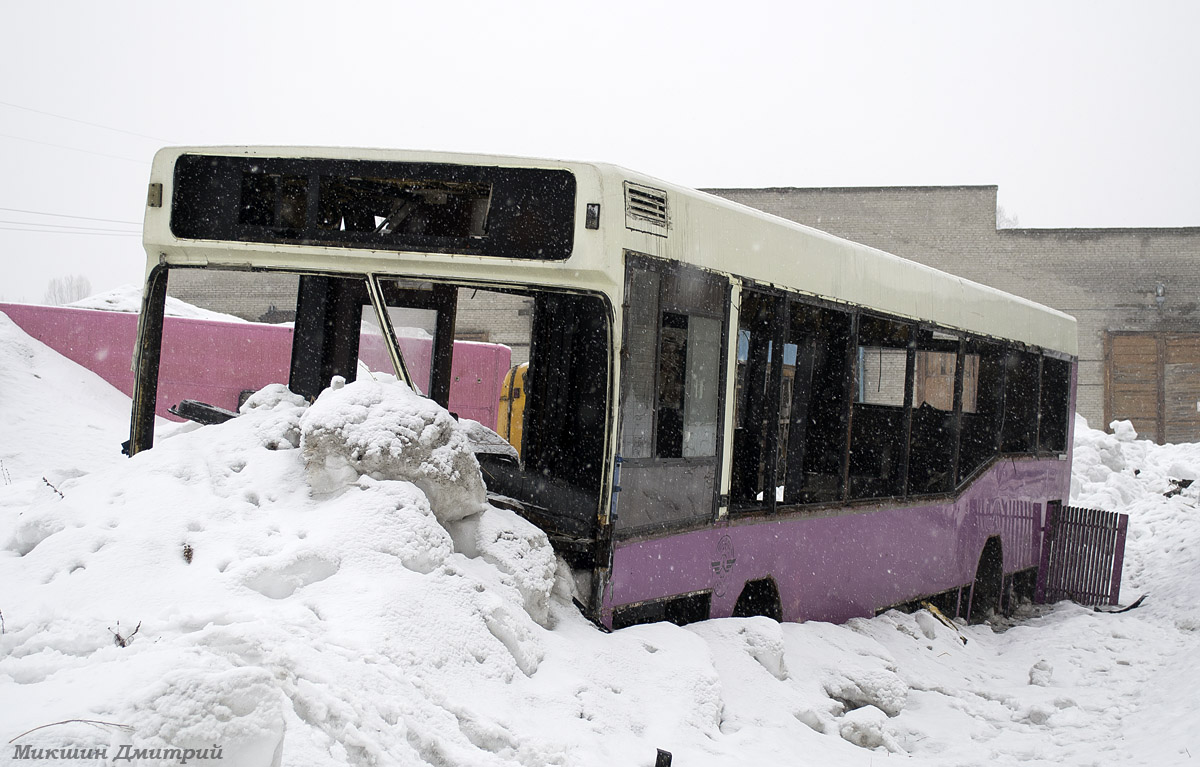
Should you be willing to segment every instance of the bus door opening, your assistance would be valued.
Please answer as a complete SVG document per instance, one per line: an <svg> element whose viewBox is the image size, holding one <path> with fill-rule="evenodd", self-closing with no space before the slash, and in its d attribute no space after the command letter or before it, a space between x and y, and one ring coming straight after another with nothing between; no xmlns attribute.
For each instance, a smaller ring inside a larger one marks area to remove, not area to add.
<svg viewBox="0 0 1200 767"><path fill-rule="evenodd" d="M610 325L606 301L596 296L550 291L512 291L384 279L380 286L397 339L414 382L428 382L427 394L460 417L475 420L509 442L517 454L495 449L478 454L489 493L516 501L518 511L542 528L573 565L591 568L594 559L604 467L608 412Z"/></svg>

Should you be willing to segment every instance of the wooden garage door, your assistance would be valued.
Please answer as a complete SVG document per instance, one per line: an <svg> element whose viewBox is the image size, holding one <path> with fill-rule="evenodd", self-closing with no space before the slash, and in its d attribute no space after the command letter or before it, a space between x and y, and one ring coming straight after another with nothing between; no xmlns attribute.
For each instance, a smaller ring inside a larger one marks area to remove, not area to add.
<svg viewBox="0 0 1200 767"><path fill-rule="evenodd" d="M1170 336L1166 338L1164 379L1165 441L1171 443L1200 441L1200 335Z"/></svg>
<svg viewBox="0 0 1200 767"><path fill-rule="evenodd" d="M1159 441L1159 340L1154 334L1111 334L1108 338L1108 369L1106 379L1106 424L1114 420L1131 420L1139 435Z"/></svg>
<svg viewBox="0 0 1200 767"><path fill-rule="evenodd" d="M1113 420L1130 420L1141 437L1172 443L1200 441L1200 334L1112 333L1107 336L1106 361L1106 422Z"/></svg>

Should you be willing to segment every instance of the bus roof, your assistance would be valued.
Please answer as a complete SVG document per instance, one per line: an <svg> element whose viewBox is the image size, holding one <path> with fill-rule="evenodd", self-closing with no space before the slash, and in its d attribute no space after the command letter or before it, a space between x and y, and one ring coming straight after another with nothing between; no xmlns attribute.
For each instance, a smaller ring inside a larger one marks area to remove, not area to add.
<svg viewBox="0 0 1200 767"><path fill-rule="evenodd" d="M673 184L610 164L491 155L357 148L256 146L165 148L156 155L151 182L162 184L169 193L175 160L182 154L407 162L494 167L566 169L574 173L577 183L575 238L583 238L586 205L599 202L605 212L604 248L608 254L628 250L691 264L786 290L981 335L1010 339L1074 356L1079 352L1075 320L1065 313L885 252L703 192ZM659 227L630 221L630 188L645 190L664 206ZM148 209L145 242L150 260L156 264L165 247L176 244L161 216L153 223ZM587 267L609 269L609 284L621 284L622 261L610 257ZM276 261L290 246L265 245L257 248ZM246 263L247 247L226 251L232 263ZM579 268L574 257L557 265L563 272ZM626 227L611 224L624 211ZM220 262L211 256L222 249L209 249L208 262ZM540 271L551 265L537 262ZM496 267L512 264L511 258Z"/></svg>

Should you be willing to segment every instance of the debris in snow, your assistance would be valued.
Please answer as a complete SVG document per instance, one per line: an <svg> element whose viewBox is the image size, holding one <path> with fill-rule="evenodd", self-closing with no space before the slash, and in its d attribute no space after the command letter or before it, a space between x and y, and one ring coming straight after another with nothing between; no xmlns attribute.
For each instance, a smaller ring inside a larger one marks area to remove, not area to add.
<svg viewBox="0 0 1200 767"><path fill-rule="evenodd" d="M1190 487L1194 481L1193 479L1167 479L1171 486L1171 489L1163 493L1164 497L1170 498L1178 495L1182 493L1182 491Z"/></svg>
<svg viewBox="0 0 1200 767"><path fill-rule="evenodd" d="M1128 612L1141 606L1149 595L1145 593L1132 603L1124 607L1116 608L1099 607L1099 606L1092 608L1096 612L1111 614L1116 614Z"/></svg>
<svg viewBox="0 0 1200 767"><path fill-rule="evenodd" d="M113 636L115 645L122 648L128 647L131 642L140 629L142 625L140 621L131 633L123 635L120 631L120 622L117 621L116 629L110 628L108 629Z"/></svg>
<svg viewBox="0 0 1200 767"><path fill-rule="evenodd" d="M961 629L937 607L926 601L920 602L924 610L916 613L916 622L928 639L937 639L937 624L939 623L949 628L965 646L969 640L963 635Z"/></svg>
<svg viewBox="0 0 1200 767"><path fill-rule="evenodd" d="M42 477L43 483L47 486L60 498L64 498L63 493L53 484L45 477Z"/></svg>

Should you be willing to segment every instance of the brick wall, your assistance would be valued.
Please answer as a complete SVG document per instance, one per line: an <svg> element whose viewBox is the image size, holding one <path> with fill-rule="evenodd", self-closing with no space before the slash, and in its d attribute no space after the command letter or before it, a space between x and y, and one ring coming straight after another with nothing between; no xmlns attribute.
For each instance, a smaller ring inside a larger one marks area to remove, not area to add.
<svg viewBox="0 0 1200 767"><path fill-rule="evenodd" d="M1094 426L1102 426L1104 409L1104 336L1110 330L1200 332L1200 227L1125 229L996 229L996 186L941 187L717 189L709 191L732 200L1042 303L1075 316L1079 323L1080 367L1078 410ZM1161 305L1154 299L1159 284L1164 288Z"/></svg>

